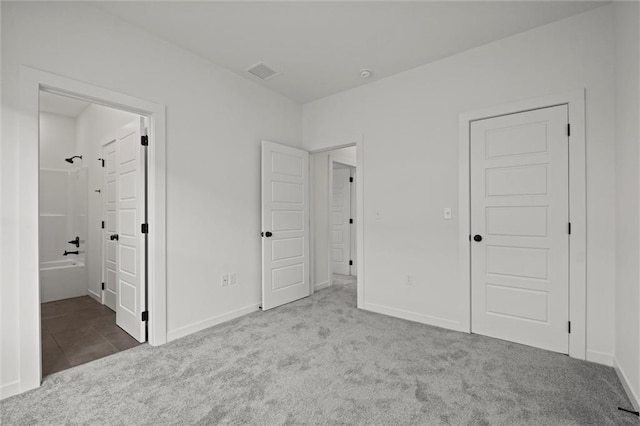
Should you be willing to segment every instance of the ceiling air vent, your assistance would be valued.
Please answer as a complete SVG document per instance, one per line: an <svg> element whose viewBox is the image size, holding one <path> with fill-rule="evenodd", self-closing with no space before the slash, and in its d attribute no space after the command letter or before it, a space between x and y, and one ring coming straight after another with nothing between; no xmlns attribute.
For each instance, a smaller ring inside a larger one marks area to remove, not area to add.
<svg viewBox="0 0 640 426"><path fill-rule="evenodd" d="M262 80L268 80L278 75L279 73L266 65L260 62L250 67L247 71Z"/></svg>

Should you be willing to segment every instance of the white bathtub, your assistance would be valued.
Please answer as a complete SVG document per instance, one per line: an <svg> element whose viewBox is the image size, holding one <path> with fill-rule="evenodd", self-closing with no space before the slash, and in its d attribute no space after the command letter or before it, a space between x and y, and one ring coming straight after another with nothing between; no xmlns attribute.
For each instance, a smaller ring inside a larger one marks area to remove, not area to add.
<svg viewBox="0 0 640 426"><path fill-rule="evenodd" d="M40 263L40 281L41 303L87 295L87 282L84 262L80 260L69 259L64 260L45 262Z"/></svg>

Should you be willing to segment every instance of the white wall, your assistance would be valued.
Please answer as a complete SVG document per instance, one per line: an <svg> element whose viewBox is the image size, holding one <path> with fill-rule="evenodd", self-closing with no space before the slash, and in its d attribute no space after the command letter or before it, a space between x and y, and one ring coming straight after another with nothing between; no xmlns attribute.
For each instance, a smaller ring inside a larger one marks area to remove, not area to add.
<svg viewBox="0 0 640 426"><path fill-rule="evenodd" d="M334 161L336 161L352 167L357 167L357 150L355 146L351 146L353 147L348 147L331 151L331 155Z"/></svg>
<svg viewBox="0 0 640 426"><path fill-rule="evenodd" d="M458 115L462 113L520 100L582 88L587 89L587 242L588 282L587 357L610 364L613 356L614 235L613 49L612 7L607 6L517 35L354 89L304 105L303 123L304 147L313 150L329 146L331 141L346 135L363 134L364 177L365 305L385 312L455 329L464 329L465 293L469 290L460 286L458 268L458 233L456 216L458 195ZM454 220L443 220L443 207L453 207ZM414 275L414 285L403 285L405 274Z"/></svg>
<svg viewBox="0 0 640 426"><path fill-rule="evenodd" d="M328 226L329 220L328 216L329 202L329 155L335 160L356 167L356 146L313 153L310 156L311 170L312 174L313 220L312 229L313 259L314 263L312 285L322 288L329 283L328 269L329 265L328 251L329 247L329 230Z"/></svg>
<svg viewBox="0 0 640 426"><path fill-rule="evenodd" d="M75 165L66 162L64 159L75 155L79 155L76 151L76 138L75 119L67 116L45 112L40 112L40 168L69 171L76 169L79 160L75 159Z"/></svg>
<svg viewBox="0 0 640 426"><path fill-rule="evenodd" d="M2 2L2 192L2 346L0 356L0 390L3 396L19 391L19 305L17 256L19 216L18 205L18 146L17 131L20 65L27 65L167 106L167 252L168 328L170 338L191 332L238 313L257 309L260 298L260 140L266 139L299 146L301 137L301 109L300 105L106 14L87 4L77 3L48 3ZM220 274L237 271L238 284L220 288Z"/></svg>
<svg viewBox="0 0 640 426"><path fill-rule="evenodd" d="M639 17L640 9L638 3L617 2L615 6L615 134L616 208L616 277L615 300L615 351L616 367L636 405L637 410L640 406L640 206L639 202L640 194L640 116L639 99L640 57L638 43L640 38L639 25Z"/></svg>
<svg viewBox="0 0 640 426"><path fill-rule="evenodd" d="M138 115L94 104L90 104L78 117L76 121L77 149L83 156L83 162L88 168L88 230L87 234L85 264L88 272L87 291L95 298L100 299L102 278L101 270L102 264L102 251L101 242L102 234L101 223L104 218L102 212L102 201L101 194L94 191L102 188L102 168L98 158L102 158L102 145L115 138L115 134L120 128L136 119L140 120Z"/></svg>

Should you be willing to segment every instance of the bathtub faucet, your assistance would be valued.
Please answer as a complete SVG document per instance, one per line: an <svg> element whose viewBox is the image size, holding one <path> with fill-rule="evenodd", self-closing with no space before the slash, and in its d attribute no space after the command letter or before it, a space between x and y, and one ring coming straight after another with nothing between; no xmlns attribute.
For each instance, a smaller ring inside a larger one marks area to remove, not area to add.
<svg viewBox="0 0 640 426"><path fill-rule="evenodd" d="M70 244L72 244L79 248L80 244L80 240L79 236L76 236L74 240L67 242Z"/></svg>
<svg viewBox="0 0 640 426"><path fill-rule="evenodd" d="M63 256L68 256L66 255L73 254L78 255L79 253L79 251L66 251L65 249Z"/></svg>

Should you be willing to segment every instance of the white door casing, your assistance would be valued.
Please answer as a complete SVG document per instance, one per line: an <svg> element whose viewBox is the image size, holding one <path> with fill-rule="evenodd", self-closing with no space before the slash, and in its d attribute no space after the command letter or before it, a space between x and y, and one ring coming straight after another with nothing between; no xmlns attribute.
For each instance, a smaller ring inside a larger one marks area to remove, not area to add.
<svg viewBox="0 0 640 426"><path fill-rule="evenodd" d="M109 239L110 235L117 234L118 230L117 213L117 172L116 141L113 140L102 146L102 158L104 165L102 169L103 183L101 192L104 223L102 234L102 281L104 284L104 289L102 292L102 302L114 311L116 311L117 285L117 241Z"/></svg>
<svg viewBox="0 0 640 426"><path fill-rule="evenodd" d="M19 326L19 378L15 385L2 390L2 398L41 386L41 328L38 249L39 245L38 209L39 159L39 96L41 91L66 95L146 115L150 118L149 153L152 166L149 170L149 221L151 226L149 259L150 277L150 309L153 313L149 320L149 344L156 346L167 342L166 317L166 107L162 105L52 73L20 65L20 118L18 122L18 137L20 142L18 176L19 197L17 201L20 213L16 225L20 246L18 250L20 260L16 268L20 276L19 297L21 301L18 318Z"/></svg>
<svg viewBox="0 0 640 426"><path fill-rule="evenodd" d="M309 222L309 155L306 151L263 140L262 148L262 309L267 310L310 295Z"/></svg>
<svg viewBox="0 0 640 426"><path fill-rule="evenodd" d="M566 105L546 108L475 121L471 125L470 153L471 235L471 331L477 333L563 353L569 353L568 321L569 317L569 152L567 128L568 110ZM474 241L476 235L482 236L482 241Z"/></svg>
<svg viewBox="0 0 640 426"><path fill-rule="evenodd" d="M350 248L351 242L351 234L349 221L351 217L350 184L349 180L350 176L350 169L346 167L336 167L334 162L331 195L332 198L330 219L331 229L331 272L346 275L350 275L350 266L349 264L351 252Z"/></svg>
<svg viewBox="0 0 640 426"><path fill-rule="evenodd" d="M146 322L142 318L146 303L146 255L146 239L140 227L146 220L145 203L145 153L141 141L142 130L144 125L142 118L126 125L118 132L116 140L117 148L117 221L118 225L117 240L117 287L116 324L140 342L146 341Z"/></svg>

